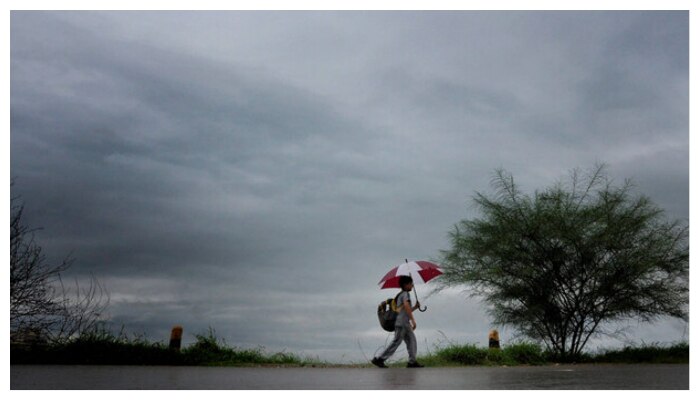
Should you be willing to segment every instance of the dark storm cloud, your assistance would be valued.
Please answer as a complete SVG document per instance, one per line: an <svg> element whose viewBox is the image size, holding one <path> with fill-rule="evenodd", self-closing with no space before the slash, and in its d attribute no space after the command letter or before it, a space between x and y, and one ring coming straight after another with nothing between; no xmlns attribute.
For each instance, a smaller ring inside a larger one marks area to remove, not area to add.
<svg viewBox="0 0 700 401"><path fill-rule="evenodd" d="M11 19L11 174L16 182L11 192L22 197L30 224L46 228L37 234L48 255L57 260L72 251L76 261L71 271L79 277L91 272L103 280L112 294L111 317L131 331L143 331L156 338L165 338L171 324L182 323L188 336L212 326L231 343L303 350L337 358L346 352L358 357L357 340L378 346L383 340L371 312L382 295L374 286L382 274L404 258L430 259L447 246L446 232L461 218L470 217L469 200L475 191L486 191L494 168L510 170L526 192L564 178L570 169L607 161L616 180L630 177L673 218L688 219L688 13L592 12L212 13L151 12L57 13L13 12ZM433 297L433 313L421 316L426 335L435 341L438 329L459 341L480 341L489 327L483 307L454 292Z"/></svg>
<svg viewBox="0 0 700 401"><path fill-rule="evenodd" d="M237 265L246 263L246 255L270 253L291 245L278 242L294 242L294 238L276 238L260 242L266 231L293 235L297 218L275 209L287 202L298 202L302 207L318 198L329 198L322 188L332 180L351 178L381 182L381 172L350 164L345 172L343 158L361 157L357 149L363 145L362 127L344 120L327 105L303 92L280 84L242 77L230 69L218 68L156 49L113 41L101 46L105 39L75 30L49 19L31 38L50 47L52 32L73 33L64 39L70 49L65 53L34 51L30 55L20 50L35 48L16 39L17 54L13 58L13 148L16 154L29 154L37 143L48 146L39 160L17 160L15 170L19 187L35 177L22 175L27 170L43 175L35 178L52 184L31 186L37 193L22 193L27 202L48 198L47 206L62 208L44 217L43 224L56 228L64 221L63 244L72 241L80 248L81 265L96 266L111 272L158 269L191 269L193 264ZM272 220L263 226L245 219L262 213ZM95 241L93 250L81 241L85 237ZM38 64L43 68L34 71L30 66ZM65 92L55 86L67 86ZM32 163L31 169L21 163Z"/></svg>

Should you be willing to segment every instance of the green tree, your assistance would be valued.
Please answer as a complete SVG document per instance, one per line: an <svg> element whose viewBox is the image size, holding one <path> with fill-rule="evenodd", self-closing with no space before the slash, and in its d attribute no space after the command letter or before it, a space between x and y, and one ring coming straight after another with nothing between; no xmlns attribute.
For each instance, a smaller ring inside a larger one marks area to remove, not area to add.
<svg viewBox="0 0 700 401"><path fill-rule="evenodd" d="M562 360L576 360L591 337L601 333L601 327L606 323L628 318L652 321L662 316L671 316L687 320L689 251L688 244L688 227L677 221L667 222L662 211L648 197L633 194L631 181L627 180L620 186L615 186L602 164L585 176L575 169L566 185L560 182L531 196L521 192L515 184L512 175L498 169L492 182L495 192L491 197L478 192L473 199L481 217L458 222L450 233L451 249L441 251L445 274L440 277L441 288L466 285L473 295L483 299L495 324L512 327L520 334L541 341Z"/></svg>

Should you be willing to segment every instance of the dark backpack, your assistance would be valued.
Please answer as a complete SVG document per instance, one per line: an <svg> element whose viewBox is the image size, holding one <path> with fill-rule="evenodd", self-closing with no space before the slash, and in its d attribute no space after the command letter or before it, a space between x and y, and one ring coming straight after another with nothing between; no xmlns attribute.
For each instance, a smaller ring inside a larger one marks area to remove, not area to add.
<svg viewBox="0 0 700 401"><path fill-rule="evenodd" d="M403 291L397 294L393 299L389 298L379 304L377 311L379 321L382 328L386 331L391 332L395 331L395 327L396 319L398 315L400 305L397 305L397 301L398 297Z"/></svg>

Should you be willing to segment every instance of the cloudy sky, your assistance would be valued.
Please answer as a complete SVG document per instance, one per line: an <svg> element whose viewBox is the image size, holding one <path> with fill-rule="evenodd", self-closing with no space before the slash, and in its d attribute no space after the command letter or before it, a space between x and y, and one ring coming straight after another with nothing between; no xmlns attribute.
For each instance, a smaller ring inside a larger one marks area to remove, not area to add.
<svg viewBox="0 0 700 401"><path fill-rule="evenodd" d="M396 291L380 291L376 284L385 272L405 259L432 260L449 246L447 233L458 220L476 216L470 200L476 191L488 192L494 169L505 168L528 193L566 177L571 169L605 161L614 180L630 178L674 219L689 219L688 12L11 12L11 156L12 196L22 196L29 225L44 228L36 236L52 262L71 254L75 261L69 274L79 280L93 273L110 291L109 317L114 326L164 342L174 324L184 325L186 344L211 327L230 345L285 350L336 361L358 361L370 356L389 338L376 322L375 304ZM456 289L430 296L428 312L417 315L420 353L446 341L486 343L490 324L483 305ZM628 322L627 341L676 341L686 336L686 323L664 319L654 326ZM618 345L624 340L599 339L591 346ZM427 296L430 284L418 290ZM506 328L502 340L511 339Z"/></svg>

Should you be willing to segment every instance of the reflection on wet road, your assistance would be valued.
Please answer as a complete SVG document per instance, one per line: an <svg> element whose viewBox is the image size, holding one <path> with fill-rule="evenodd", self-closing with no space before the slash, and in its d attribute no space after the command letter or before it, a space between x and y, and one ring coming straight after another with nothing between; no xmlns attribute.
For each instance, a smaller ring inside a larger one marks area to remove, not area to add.
<svg viewBox="0 0 700 401"><path fill-rule="evenodd" d="M254 368L208 367L130 366L51 366L11 365L11 389L290 389L365 389L370 390L393 389L453 389L457 390L490 389L689 389L689 365L563 365L559 366L429 368L417 369L393 368L387 369L365 368Z"/></svg>

